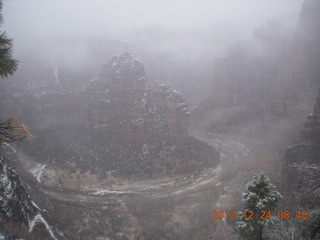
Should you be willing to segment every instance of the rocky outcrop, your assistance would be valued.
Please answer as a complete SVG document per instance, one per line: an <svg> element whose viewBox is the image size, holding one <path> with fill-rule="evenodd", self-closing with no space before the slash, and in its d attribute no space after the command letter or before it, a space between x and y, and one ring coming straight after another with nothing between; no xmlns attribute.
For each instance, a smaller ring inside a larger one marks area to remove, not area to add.
<svg viewBox="0 0 320 240"><path fill-rule="evenodd" d="M317 192L314 192L317 188L319 177L320 139L320 91L319 89L312 113L308 115L298 136L294 143L288 147L285 153L283 162L282 179L283 192L287 200L291 205L302 204L304 208L314 209L316 206L315 202L318 202ZM296 43L301 44L297 51L301 56L297 59L303 60L304 64L301 64L295 71L301 72L300 76L303 76L301 84L308 87L313 86L315 90L319 83L319 75L320 57L319 53L320 41L319 22L320 24L320 1L306 0L303 5L301 14Z"/></svg>
<svg viewBox="0 0 320 240"><path fill-rule="evenodd" d="M319 239L320 234L319 215L319 183L320 169L319 165L320 153L320 90L316 101L313 112L307 116L307 119L300 131L299 136L293 145L289 146L286 151L284 156L282 174L282 191L284 194L287 206L292 207L308 209L310 220L303 224L303 234L310 239Z"/></svg>
<svg viewBox="0 0 320 240"><path fill-rule="evenodd" d="M9 145L5 146L0 146L0 224L0 233L1 239L9 239L23 237L23 239L57 239L53 231L41 214L41 210L39 208L31 199L20 180L20 179L16 172L5 163L11 158L8 154L8 149L11 150Z"/></svg>
<svg viewBox="0 0 320 240"><path fill-rule="evenodd" d="M308 164L318 164L320 157L320 95L318 95L314 108L313 113L309 114L305 123L303 127L300 131L299 136L295 143L287 149L285 159L286 157L287 164L297 163L300 164L304 162Z"/></svg>
<svg viewBox="0 0 320 240"><path fill-rule="evenodd" d="M164 85L160 86L155 83L147 82L142 63L138 60L134 59L128 53L124 55L112 58L110 62L103 67L99 78L91 81L85 92L88 102L87 110L88 124L94 128L106 131L115 131L128 140L133 140L137 142L144 143L151 140L160 139L173 140L187 135L188 125L188 116L187 107L180 94L176 91L168 86Z"/></svg>
<svg viewBox="0 0 320 240"><path fill-rule="evenodd" d="M243 127L247 123L246 129L253 128L251 132L264 130L261 126L255 127L257 122L265 122L267 133L279 121L284 120L295 122L294 125L300 124L304 120L299 116L304 116L313 109L309 107L314 103L319 85L320 66L319 57L320 48L319 19L320 5L318 0L307 0L303 5L298 26L292 37L281 24L270 21L263 26L255 30L253 34L254 38L250 41L235 43L229 50L227 57L216 61L212 85L212 93L200 106L192 116L196 116L191 122L203 121L207 123L207 128L212 130L226 125L231 130L239 126ZM223 116L216 117L215 112L220 112Z"/></svg>
<svg viewBox="0 0 320 240"><path fill-rule="evenodd" d="M292 145L288 147L285 153L284 157L282 175L282 181L283 191L287 199L291 199L291 204L294 204L294 192L298 190L298 186L301 182L306 177L306 173L302 172L299 166L310 166L313 164L319 164L320 152L320 94L319 94L316 101L313 112L307 116L307 119L299 133L298 137Z"/></svg>
<svg viewBox="0 0 320 240"><path fill-rule="evenodd" d="M88 172L105 176L111 175L125 177L147 178L186 173L196 173L207 167L217 166L219 159L218 153L212 148L188 135L188 119L189 115L186 104L179 93L167 85L159 85L148 81L141 62L127 53L120 56L113 57L107 64L103 66L99 77L91 81L83 92L70 93L64 92L55 93L51 92L34 96L27 95L15 97L15 106L19 115L29 123L31 132L37 136L32 144L24 143L24 151L43 163L63 168L73 172L80 171L81 173Z"/></svg>
<svg viewBox="0 0 320 240"><path fill-rule="evenodd" d="M305 59L305 64L300 64L305 68L301 69L301 74L303 74L306 78L308 75L307 82L302 82L307 86L312 87L319 85L320 67L320 33L319 29L320 19L320 2L315 0L307 0L303 3L297 34L296 33L297 40L296 42L302 44L297 50L300 54L300 58ZM320 155L319 149L320 145L320 127L319 123L320 119L320 96L318 91L318 96L314 105L313 112L307 116L307 119L300 131L299 136L295 143L286 150L286 165L294 163L300 164L304 162L308 164L318 163Z"/></svg>
<svg viewBox="0 0 320 240"><path fill-rule="evenodd" d="M303 4L300 16L299 25L299 30L303 36L304 38L317 41L319 40L320 32L319 25L318 25L320 21L320 13L319 11L320 5L319 1L315 0L305 0Z"/></svg>

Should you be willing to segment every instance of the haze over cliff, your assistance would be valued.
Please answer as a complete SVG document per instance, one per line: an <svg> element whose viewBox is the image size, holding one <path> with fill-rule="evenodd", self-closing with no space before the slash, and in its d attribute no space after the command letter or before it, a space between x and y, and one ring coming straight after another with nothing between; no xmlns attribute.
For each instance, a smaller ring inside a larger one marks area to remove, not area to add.
<svg viewBox="0 0 320 240"><path fill-rule="evenodd" d="M35 141L25 147L29 155L35 157L39 162L65 168L75 173L79 168L82 173L88 171L94 174L141 178L191 172L195 173L203 167L214 166L219 162L218 153L188 135L188 112L186 104L180 94L169 86L148 82L141 62L133 58L128 52L122 55L113 57L102 69L98 78L91 80L83 92L66 92L62 90L53 91L34 88L21 93L20 97L15 98L14 106L22 117L30 122L30 129L37 137ZM49 137L47 132L52 132Z"/></svg>
<svg viewBox="0 0 320 240"><path fill-rule="evenodd" d="M254 173L264 171L285 197L281 207L293 211L307 211L310 218L279 222L272 230L264 229L263 236L278 240L283 239L293 230L297 239L317 239L319 235L319 152L320 0L240 1L193 1L189 0L175 1L66 1L4 0L4 27L14 40L14 54L20 61L19 70L9 79L0 81L0 119L7 119L14 116L23 121L34 136L33 140L0 145L0 238L47 239L113 239L118 240L147 239L236 239L233 220L214 219L213 212L241 211L243 207L241 200L246 185Z"/></svg>

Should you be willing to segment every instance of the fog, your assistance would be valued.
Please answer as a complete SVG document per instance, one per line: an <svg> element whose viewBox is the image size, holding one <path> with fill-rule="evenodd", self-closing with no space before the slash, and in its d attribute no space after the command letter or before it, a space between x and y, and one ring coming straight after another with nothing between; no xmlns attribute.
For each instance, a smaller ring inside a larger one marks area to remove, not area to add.
<svg viewBox="0 0 320 240"><path fill-rule="evenodd" d="M236 41L250 39L254 30L262 26L269 20L281 23L288 32L292 32L297 23L302 0L263 1L255 0L231 1L192 1L188 0L160 1L156 0L150 1L143 0L131 1L71 1L4 0L3 5L4 24L3 28L14 41L14 56L21 60L19 72L29 60L25 60L38 54L38 58L46 59L48 65L56 65L86 78L92 78L96 76L102 64L106 62L114 55L119 55L126 51L131 52L133 56L142 60L145 66L147 75L151 81L170 84L184 94L190 105L199 101L199 97L208 94L207 89L211 84L214 62L216 58L225 56L231 45Z"/></svg>
<svg viewBox="0 0 320 240"><path fill-rule="evenodd" d="M302 0L294 0L262 1L258 0L228 1L201 1L179 0L171 1L167 0L161 1L157 0L149 1L144 0L128 1L123 0L121 1L74 1L70 0L60 1L12 0L4 0L4 28L15 40L15 48L19 49L26 45L26 41L36 42L55 38L68 37L87 38L91 36L118 36L132 30L151 25L160 26L166 30L186 30L195 29L212 25L222 25L220 26L232 25L234 29L241 38L250 35L253 29L259 26L269 19L280 22L286 26L291 27L295 25L298 18ZM225 29L219 29L220 32Z"/></svg>
<svg viewBox="0 0 320 240"><path fill-rule="evenodd" d="M12 225L5 223L12 216L19 219L15 211L3 214L1 209L8 210L7 203L0 202L0 221L5 228L0 228L0 239L7 232L19 239L25 238L24 233L33 235L33 225L44 222L43 235L47 229L53 239L74 239L185 239L235 239L237 222L246 219L245 215L229 219L223 212L236 213L244 209L244 193L253 174L264 171L283 195L289 195L278 208L320 212L312 207L300 208L289 204L290 194L297 191L299 178L306 175L290 171L291 163L307 165L319 160L319 119L320 97L316 100L318 94L320 70L319 44L320 0L76 0L0 0L3 4L1 29L13 40L13 58L19 60L18 71L0 82L0 119L11 119L0 125L0 129L19 131L13 143L2 144L11 133L0 131L0 178L5 186L0 189L0 200L9 196L14 204L12 209L22 209L21 214L34 209L34 216L22 216L26 224ZM259 229L259 240L263 234L269 239L281 240L285 237L271 235L284 229L304 230L302 218L296 216L296 226L278 224L270 232L264 222ZM2 174L6 168L5 161L16 170L28 193L20 193L29 200L24 202L10 192L19 179L14 173L12 185L6 174ZM258 202L256 210L269 201L266 194ZM254 218L260 222L270 219L260 217ZM30 201L30 207L19 206ZM29 239L49 239L44 236ZM215 219L215 212L223 215ZM6 64L0 62L0 71Z"/></svg>

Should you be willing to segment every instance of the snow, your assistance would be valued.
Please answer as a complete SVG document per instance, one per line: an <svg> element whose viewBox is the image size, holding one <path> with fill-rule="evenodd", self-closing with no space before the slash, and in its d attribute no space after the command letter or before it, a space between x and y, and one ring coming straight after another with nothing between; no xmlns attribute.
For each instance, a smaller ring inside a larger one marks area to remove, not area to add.
<svg viewBox="0 0 320 240"><path fill-rule="evenodd" d="M118 189L98 189L94 192L91 194L103 196L107 194L117 194L115 195L124 194L142 194L147 191L159 190L169 186L174 186L176 182L172 181L170 182L155 184L134 184L117 186Z"/></svg>
<svg viewBox="0 0 320 240"><path fill-rule="evenodd" d="M180 190L174 192L169 195L179 195L186 192L190 191L205 185L213 181L214 180L216 180L212 178L212 179L205 180L194 184L190 186Z"/></svg>
<svg viewBox="0 0 320 240"><path fill-rule="evenodd" d="M29 170L30 173L36 178L39 183L41 183L41 177L43 173L46 166L47 165L38 164L37 165L30 169Z"/></svg>
<svg viewBox="0 0 320 240"><path fill-rule="evenodd" d="M142 150L142 154L145 155L147 155L149 151L149 145L147 144L143 144Z"/></svg>
<svg viewBox="0 0 320 240"><path fill-rule="evenodd" d="M58 66L54 66L54 68L53 73L56 79L56 84L59 84L60 86L60 81L58 71Z"/></svg>
<svg viewBox="0 0 320 240"><path fill-rule="evenodd" d="M158 190L164 187L171 186L173 186L175 182L173 180L172 182L164 183L153 185L147 185L141 186L143 191L156 190Z"/></svg>
<svg viewBox="0 0 320 240"><path fill-rule="evenodd" d="M129 191L125 191L109 190L100 190L98 191L97 191L92 194L97 195L98 195L102 196L108 194L118 194L116 195L121 194L129 194L133 192Z"/></svg>
<svg viewBox="0 0 320 240"><path fill-rule="evenodd" d="M14 189L13 191L11 180L10 182L9 176L7 170L7 166L0 161L1 165L2 163L3 172L0 176L0 183L2 184L4 191L3 197L0 196L0 204L1 210L3 210L9 218L10 217L13 215L12 210L9 206L9 202L11 198L12 200Z"/></svg>
<svg viewBox="0 0 320 240"><path fill-rule="evenodd" d="M41 211L41 210L37 204L33 201L31 201L32 205L40 211Z"/></svg>
<svg viewBox="0 0 320 240"><path fill-rule="evenodd" d="M37 214L34 218L29 224L29 232L31 233L38 222L39 223L43 223L45 225L46 229L49 233L52 239L57 240L57 239L54 234L52 230L41 214Z"/></svg>
<svg viewBox="0 0 320 240"><path fill-rule="evenodd" d="M16 151L9 143L5 142L1 144L5 145L8 149L9 148L13 153L16 153Z"/></svg>

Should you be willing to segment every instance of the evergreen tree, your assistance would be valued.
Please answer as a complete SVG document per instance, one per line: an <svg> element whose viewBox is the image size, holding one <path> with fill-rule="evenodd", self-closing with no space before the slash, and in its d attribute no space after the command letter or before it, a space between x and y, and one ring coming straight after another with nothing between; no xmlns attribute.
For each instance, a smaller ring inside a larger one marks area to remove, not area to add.
<svg viewBox="0 0 320 240"><path fill-rule="evenodd" d="M12 40L7 37L5 32L0 31L0 77L3 78L7 77L13 74L17 69L18 61L12 58ZM18 140L24 139L26 137L32 137L28 133L26 126L13 117L4 122L0 122L0 144L3 142L12 142ZM2 22L2 1L0 0L0 27Z"/></svg>
<svg viewBox="0 0 320 240"><path fill-rule="evenodd" d="M12 58L12 39L8 38L5 32L1 31L0 32L0 77L2 77L3 78L13 74L17 69L18 63L18 61ZM2 1L0 0L0 26L1 28L2 20Z"/></svg>
<svg viewBox="0 0 320 240"><path fill-rule="evenodd" d="M276 217L272 215L272 211L279 206L280 199L282 198L281 194L275 190L275 186L271 183L269 177L264 173L254 175L252 180L247 184L246 189L248 191L242 194L242 200L244 203L244 211L240 213L241 221L236 223L236 229L241 239L259 240L263 239L263 229L270 227L277 221Z"/></svg>

